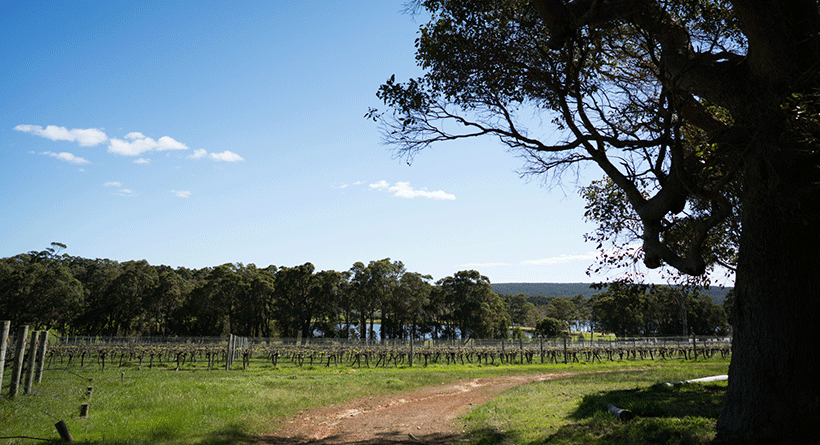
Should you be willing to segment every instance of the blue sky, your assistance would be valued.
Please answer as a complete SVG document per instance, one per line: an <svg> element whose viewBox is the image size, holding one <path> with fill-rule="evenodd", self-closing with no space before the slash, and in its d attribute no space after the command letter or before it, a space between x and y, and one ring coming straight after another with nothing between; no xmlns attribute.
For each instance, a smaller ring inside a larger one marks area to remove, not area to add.
<svg viewBox="0 0 820 445"><path fill-rule="evenodd" d="M387 258L403 261L407 269L440 278L474 268L495 282L593 282L604 278L584 274L593 260L595 246L582 240L593 227L583 222L583 204L570 177L562 187L545 188L540 181L522 179L517 172L523 162L491 139L436 146L417 155L412 165L394 157L391 148L381 144L377 125L363 117L368 108L381 106L374 92L392 73L402 80L420 74L415 64L413 43L422 20L403 13L403 1L346 2L156 2L136 4L121 2L83 2L78 5L4 2L0 9L0 168L3 184L0 193L0 258L46 247L53 241L67 244L70 255L198 268L233 262L288 266L311 262L319 269L348 270L354 263ZM594 169L581 182L600 177Z"/></svg>

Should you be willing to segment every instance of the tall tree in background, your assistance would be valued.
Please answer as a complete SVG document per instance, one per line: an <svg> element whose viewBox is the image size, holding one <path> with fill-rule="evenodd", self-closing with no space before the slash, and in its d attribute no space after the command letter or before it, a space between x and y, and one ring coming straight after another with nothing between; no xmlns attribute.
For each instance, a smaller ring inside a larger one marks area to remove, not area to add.
<svg viewBox="0 0 820 445"><path fill-rule="evenodd" d="M453 276L443 278L437 282L447 304L453 310L450 315L454 326L460 333L461 338L507 338L510 320L505 303L497 293L493 292L490 280L474 270L456 272Z"/></svg>
<svg viewBox="0 0 820 445"><path fill-rule="evenodd" d="M380 121L387 141L409 156L435 142L491 135L529 160L529 173L560 172L580 162L594 162L621 192L639 226L640 258L649 269L668 265L687 275L701 276L714 265L735 258L726 241L738 228L733 351L727 399L717 426L721 434L747 441L818 443L820 434L820 361L805 358L820 354L818 280L816 272L820 263L820 176L818 169L820 112L820 15L816 1L687 0L675 2L655 0L461 0L431 0L419 3L432 15L416 42L418 64L427 71L421 78L398 84L393 77L377 93L392 112L369 111L368 116ZM543 114L532 129L526 127L533 110ZM601 214L617 224L619 213Z"/></svg>
<svg viewBox="0 0 820 445"><path fill-rule="evenodd" d="M66 246L59 243L52 243L51 247L39 252L31 252L0 260L0 312L14 324L32 324L34 329L58 329L64 332L81 313L84 295L81 283L73 277L69 268L63 264L63 257L57 253Z"/></svg>
<svg viewBox="0 0 820 445"><path fill-rule="evenodd" d="M391 262L389 258L379 260L372 260L365 266L362 262L357 262L350 268L351 278L351 290L353 294L354 306L358 311L360 319L360 339L365 340L369 331L372 337L374 322L374 315L377 309L385 309L386 305L392 298L394 289L398 286L399 280L405 271L403 263L399 261ZM384 317L392 314L383 314L383 323L382 330L384 333ZM365 326L370 319L370 327Z"/></svg>
<svg viewBox="0 0 820 445"><path fill-rule="evenodd" d="M289 267L281 267L276 273L276 283L274 293L276 299L275 303L274 316L281 335L290 338L297 338L301 333L303 342L310 334L311 321L319 303L316 299L317 295L313 290L316 284L314 272L315 268L313 264L309 262L299 266Z"/></svg>

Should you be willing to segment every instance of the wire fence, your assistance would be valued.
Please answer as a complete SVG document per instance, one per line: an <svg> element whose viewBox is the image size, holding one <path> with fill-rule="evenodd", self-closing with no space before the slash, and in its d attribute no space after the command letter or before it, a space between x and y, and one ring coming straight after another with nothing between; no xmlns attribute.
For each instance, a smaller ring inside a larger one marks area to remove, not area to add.
<svg viewBox="0 0 820 445"><path fill-rule="evenodd" d="M527 345L564 346L578 348L595 346L604 347L671 346L685 346L695 343L702 344L731 345L731 337L699 336L648 337L604 337L593 340L575 337L500 339L363 339L314 337L302 338L258 337L243 337L230 334L222 337L196 337L178 336L170 337L148 336L127 337L107 336L89 336L71 335L56 338L55 345L112 345L127 346L150 345L185 346L221 346L225 347L233 345L237 348L257 346L303 346L326 347L382 347L397 348L413 346L417 347L452 348L501 348Z"/></svg>

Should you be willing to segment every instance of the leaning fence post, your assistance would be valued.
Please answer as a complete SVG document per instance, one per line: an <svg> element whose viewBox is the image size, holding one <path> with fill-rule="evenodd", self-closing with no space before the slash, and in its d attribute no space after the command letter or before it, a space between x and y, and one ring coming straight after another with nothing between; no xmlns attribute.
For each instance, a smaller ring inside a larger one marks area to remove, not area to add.
<svg viewBox="0 0 820 445"><path fill-rule="evenodd" d="M24 358L25 342L28 333L29 325L21 325L18 330L14 362L12 370L12 379L10 383L9 392L9 397L15 397L18 393Z"/></svg>
<svg viewBox="0 0 820 445"><path fill-rule="evenodd" d="M37 344L39 335L38 331L33 331L29 342L26 372L24 383L24 394L31 394L34 377L34 367L36 362Z"/></svg>
<svg viewBox="0 0 820 445"><path fill-rule="evenodd" d="M10 327L10 320L4 320L0 322L2 325L2 329L0 329L2 334L2 338L0 338L0 387L2 387L3 377L5 365L5 358L7 350L7 346L9 341Z"/></svg>

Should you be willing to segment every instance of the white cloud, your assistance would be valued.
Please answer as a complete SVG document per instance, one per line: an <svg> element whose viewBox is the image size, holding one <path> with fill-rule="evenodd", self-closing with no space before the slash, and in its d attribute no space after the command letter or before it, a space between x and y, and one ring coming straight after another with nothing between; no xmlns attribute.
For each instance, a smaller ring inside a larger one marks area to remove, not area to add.
<svg viewBox="0 0 820 445"><path fill-rule="evenodd" d="M547 265L554 265L580 261L588 261L593 260L597 257L595 253L590 252L585 254L566 255L562 255L555 257L533 260L522 261L522 265L542 266Z"/></svg>
<svg viewBox="0 0 820 445"><path fill-rule="evenodd" d="M151 162L150 159L142 158L140 158L132 162L134 163L139 164L148 164Z"/></svg>
<svg viewBox="0 0 820 445"><path fill-rule="evenodd" d="M382 190L386 189L393 194L393 196L411 199L417 197L441 200L454 200L456 199L455 195L449 194L441 190L435 191L429 191L425 189L415 189L411 187L409 182L397 182L395 185L391 186L386 181L382 180L368 186L372 189Z"/></svg>
<svg viewBox="0 0 820 445"><path fill-rule="evenodd" d="M51 156L63 161L78 165L89 164L90 162L84 158L78 157L70 153L66 152L55 153L53 152L47 151L42 153L44 155Z"/></svg>
<svg viewBox="0 0 820 445"><path fill-rule="evenodd" d="M109 181L104 184L105 187L121 187L122 185L120 182L116 181Z"/></svg>
<svg viewBox="0 0 820 445"><path fill-rule="evenodd" d="M156 149L159 151L172 150L186 150L189 148L184 144L179 142L168 136L163 136L157 141L157 145Z"/></svg>
<svg viewBox="0 0 820 445"><path fill-rule="evenodd" d="M229 162L234 162L245 161L242 157L235 153L227 150L221 153L210 153L209 156L212 159L216 161Z"/></svg>
<svg viewBox="0 0 820 445"><path fill-rule="evenodd" d="M131 142L115 138L110 140L110 143L108 149L109 152L125 156L138 156L145 152L152 150L157 146L156 141L150 138L132 139Z"/></svg>
<svg viewBox="0 0 820 445"><path fill-rule="evenodd" d="M190 158L195 159L200 159L206 156L207 156L207 151L204 149L196 149L190 157L189 155Z"/></svg>
<svg viewBox="0 0 820 445"><path fill-rule="evenodd" d="M244 158L237 154L227 150L221 153L209 153L204 149L196 149L193 153L189 158L197 160L207 157L215 161L226 162L235 162L244 161Z"/></svg>
<svg viewBox="0 0 820 445"><path fill-rule="evenodd" d="M372 189L384 189L389 188L389 183L383 180L382 180L368 186Z"/></svg>
<svg viewBox="0 0 820 445"><path fill-rule="evenodd" d="M14 130L20 131L32 134L55 141L65 141L76 142L82 146L94 146L104 142L109 139L104 132L97 128L83 129L69 129L52 125L47 126L45 129L38 125L17 125Z"/></svg>
<svg viewBox="0 0 820 445"><path fill-rule="evenodd" d="M172 192L176 197L183 198L188 198L191 196L191 192L189 191L183 191L171 190L171 194Z"/></svg>
<svg viewBox="0 0 820 445"><path fill-rule="evenodd" d="M130 132L125 137L127 140L112 138L107 151L124 156L138 156L146 152L154 150L158 151L173 150L185 150L189 148L184 144L179 142L168 136L164 136L156 140L145 136L139 132Z"/></svg>

